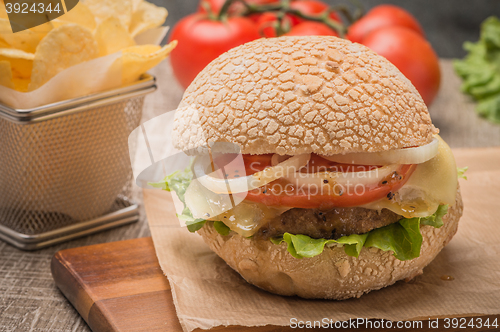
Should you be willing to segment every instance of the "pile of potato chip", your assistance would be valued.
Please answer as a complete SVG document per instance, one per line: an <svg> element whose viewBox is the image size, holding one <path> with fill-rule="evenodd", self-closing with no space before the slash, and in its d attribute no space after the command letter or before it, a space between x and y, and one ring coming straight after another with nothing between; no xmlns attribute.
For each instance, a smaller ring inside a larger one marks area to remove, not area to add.
<svg viewBox="0 0 500 332"><path fill-rule="evenodd" d="M138 80L141 75L167 57L176 45L175 41L163 47L155 45L136 45L134 37L148 30L161 26L167 17L167 10L142 0L87 0L79 3L70 11L54 20L27 30L13 33L2 0L0 0L0 85L24 92L36 90L60 72L74 65L121 51L122 73L122 83L127 84Z"/></svg>

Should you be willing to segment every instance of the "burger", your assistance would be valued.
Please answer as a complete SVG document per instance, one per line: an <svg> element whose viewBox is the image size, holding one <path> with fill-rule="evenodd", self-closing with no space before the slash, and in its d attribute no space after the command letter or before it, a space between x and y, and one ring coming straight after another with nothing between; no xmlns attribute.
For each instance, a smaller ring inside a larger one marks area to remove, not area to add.
<svg viewBox="0 0 500 332"><path fill-rule="evenodd" d="M439 136L421 97L409 80L390 62L362 45L329 36L307 36L256 40L228 51L209 64L188 87L175 115L174 140L175 147L195 157L193 164L186 169L167 176L162 182L165 189L175 191L184 209L178 214L192 232L197 232L214 252L251 284L272 293L307 298L346 299L388 286L402 279L409 280L420 274L455 234L463 209L457 177L457 168L450 148Z"/></svg>

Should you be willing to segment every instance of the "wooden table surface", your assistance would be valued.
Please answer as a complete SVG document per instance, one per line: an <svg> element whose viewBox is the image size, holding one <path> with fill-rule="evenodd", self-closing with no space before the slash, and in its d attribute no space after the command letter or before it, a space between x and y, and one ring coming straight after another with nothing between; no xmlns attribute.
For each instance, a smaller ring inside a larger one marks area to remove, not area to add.
<svg viewBox="0 0 500 332"><path fill-rule="evenodd" d="M87 325L55 286L50 271L50 261L54 253L63 249L148 236L150 235L143 207L141 205L141 219L136 223L34 252L24 252L0 241L0 331L90 331ZM493 125L475 115L473 102L459 92L460 80L454 75L450 60L442 60L443 84L439 95L430 111L435 125L441 130L441 134L451 147L500 146L500 125ZM145 121L164 112L175 109L182 96L182 90L172 76L169 62L164 62L151 72L157 77L159 90L147 97L143 119ZM136 187L135 199L142 202L140 190Z"/></svg>

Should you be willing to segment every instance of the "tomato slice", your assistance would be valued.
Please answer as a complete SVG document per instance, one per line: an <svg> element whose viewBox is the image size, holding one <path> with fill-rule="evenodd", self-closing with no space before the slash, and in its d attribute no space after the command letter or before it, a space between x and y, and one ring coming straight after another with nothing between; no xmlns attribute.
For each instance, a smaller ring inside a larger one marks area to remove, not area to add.
<svg viewBox="0 0 500 332"><path fill-rule="evenodd" d="M271 161L273 154L265 154L261 155L243 155L243 159L245 166L246 175L251 175L263 170L268 167L271 167L272 165Z"/></svg>
<svg viewBox="0 0 500 332"><path fill-rule="evenodd" d="M316 154L311 154L311 158L307 166L300 170L300 172L307 173L312 173L328 171L333 172L358 172L369 171L380 167L382 166L368 165L356 165L339 163L332 161L330 161Z"/></svg>
<svg viewBox="0 0 500 332"><path fill-rule="evenodd" d="M328 160L316 154L311 154L311 158L307 166L301 169L300 172L311 173L323 171L338 172L353 172L368 171L382 166L366 165L361 165L343 164ZM265 154L261 155L243 155L243 159L245 166L246 174L251 175L268 167L272 167L271 161L273 154Z"/></svg>
<svg viewBox="0 0 500 332"><path fill-rule="evenodd" d="M405 184L415 169L417 165L400 165L395 172L375 185L358 187L354 190L348 190L344 192L330 193L328 194L313 192L303 188L297 188L284 179L279 179L257 189L247 192L245 199L251 201L260 203L270 206L284 206L298 208L314 208L327 209L335 207L351 207L363 205L386 197L390 197ZM343 164L330 161L315 154L311 154L311 158L307 166L301 169L300 172L307 173L326 172L365 172L381 167L374 165L359 165ZM241 176L250 175L272 166L272 153L262 155L243 155L243 160L245 167L245 175L239 170L224 167L228 179ZM237 156L225 154L213 161L220 165L227 164Z"/></svg>
<svg viewBox="0 0 500 332"><path fill-rule="evenodd" d="M396 176L392 176L384 180L380 183L374 186L367 187L367 186L335 195L331 194L318 194L309 192L307 189L304 190L296 188L289 190L278 190L275 188L286 188L287 184L280 180L275 181L263 187L247 192L246 200L257 202L270 206L285 206L297 208L312 208L327 209L335 207L353 207L362 205L387 197L389 198L406 183L408 179L415 169L417 165L401 165L396 172Z"/></svg>

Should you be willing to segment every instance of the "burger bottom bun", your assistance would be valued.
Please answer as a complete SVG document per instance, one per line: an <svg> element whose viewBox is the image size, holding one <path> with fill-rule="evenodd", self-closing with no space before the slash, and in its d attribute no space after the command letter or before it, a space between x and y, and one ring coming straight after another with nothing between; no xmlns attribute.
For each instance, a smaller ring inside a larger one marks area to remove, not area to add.
<svg viewBox="0 0 500 332"><path fill-rule="evenodd" d="M218 255L232 268L236 271L248 282L260 288L273 293L290 296L296 295L305 298L344 299L355 297L359 297L365 293L388 286L399 280L412 278L423 273L423 268L429 264L452 238L457 230L459 220L462 214L463 206L459 188L457 188L456 204L449 208L448 212L443 218L444 225L440 228L435 228L431 226L422 226L421 231L423 238L420 257L407 261L400 261L394 257L392 251L385 252L376 248L363 248L358 258L346 255L342 246L326 247L322 254L311 258L296 259L288 253L286 243L276 245L268 240L257 240L245 238L233 232L227 236L223 236L217 233L212 223L206 223L199 233L214 252Z"/></svg>

